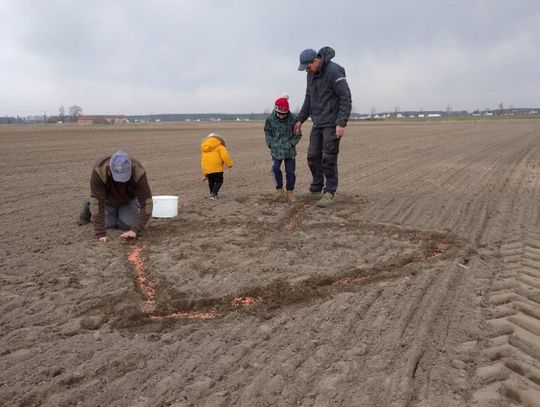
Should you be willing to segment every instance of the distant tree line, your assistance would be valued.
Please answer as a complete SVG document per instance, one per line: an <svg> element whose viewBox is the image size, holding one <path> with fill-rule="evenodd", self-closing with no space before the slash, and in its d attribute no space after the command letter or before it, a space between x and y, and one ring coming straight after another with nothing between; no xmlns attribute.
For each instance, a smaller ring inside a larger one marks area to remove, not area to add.
<svg viewBox="0 0 540 407"><path fill-rule="evenodd" d="M43 115L18 116L8 116L0 117L0 124L36 124L66 122L77 122L78 119L83 112L83 108L78 105L73 105L68 108L68 115L64 106L60 106L56 115L47 115L45 111Z"/></svg>
<svg viewBox="0 0 540 407"><path fill-rule="evenodd" d="M393 112L378 112L374 106L369 114L351 113L351 119L381 118L394 117L426 117L429 115L451 116L490 115L496 116L503 115L536 115L540 114L540 108L516 108L511 105L507 108L500 102L497 109L476 109L470 112L463 110L453 110L451 105L447 106L445 111L441 110L428 111L423 109L414 111L402 111L399 106L395 107ZM125 116L131 122L203 121L239 121L264 120L270 112L266 111L262 113L234 114L217 113L183 114L163 114L135 115ZM57 114L49 116L45 115L47 114L22 117L21 116L9 117L8 116L0 117L0 124L24 124L61 123L72 123L77 122L84 110L78 105L73 105L66 109L64 106L60 106Z"/></svg>

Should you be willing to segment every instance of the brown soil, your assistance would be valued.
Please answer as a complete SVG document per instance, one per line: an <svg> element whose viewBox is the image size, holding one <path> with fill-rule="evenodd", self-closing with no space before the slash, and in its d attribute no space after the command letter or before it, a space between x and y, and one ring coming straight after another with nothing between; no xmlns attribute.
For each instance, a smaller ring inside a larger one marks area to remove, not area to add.
<svg viewBox="0 0 540 407"><path fill-rule="evenodd" d="M260 123L191 123L113 126L0 126L2 174L0 272L0 401L6 406L468 406L540 406L540 119L471 122L403 123L351 123L341 145L339 190L332 208L317 208L307 191L310 178L305 158L308 139L301 140L297 165L297 203L275 202L269 157ZM108 243L94 240L91 225L76 226L80 201L88 195L90 171L96 158L122 148L141 160L147 169L153 194L180 196L180 215L174 219L151 219L141 240L125 243L114 230ZM211 131L223 134L235 162L232 172L227 172L219 201L210 201L199 173L199 141Z"/></svg>

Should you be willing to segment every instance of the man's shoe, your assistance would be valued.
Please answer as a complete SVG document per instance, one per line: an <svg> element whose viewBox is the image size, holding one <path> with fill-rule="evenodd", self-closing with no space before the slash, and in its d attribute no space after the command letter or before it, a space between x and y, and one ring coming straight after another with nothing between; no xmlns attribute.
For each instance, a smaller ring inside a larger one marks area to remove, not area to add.
<svg viewBox="0 0 540 407"><path fill-rule="evenodd" d="M82 203L79 215L78 225L80 226L85 225L91 222L90 203L89 199L85 199Z"/></svg>
<svg viewBox="0 0 540 407"><path fill-rule="evenodd" d="M276 189L276 197L278 201L284 201L285 199L285 192L283 188L278 188L280 189Z"/></svg>
<svg viewBox="0 0 540 407"><path fill-rule="evenodd" d="M292 203L296 201L296 199L293 191L286 191L286 198L289 203Z"/></svg>
<svg viewBox="0 0 540 407"><path fill-rule="evenodd" d="M323 191L322 190L320 191L315 191L310 189L310 195L313 197L321 197L323 195Z"/></svg>
<svg viewBox="0 0 540 407"><path fill-rule="evenodd" d="M316 206L324 208L330 206L334 201L334 194L330 192L325 192L321 198L316 202Z"/></svg>
<svg viewBox="0 0 540 407"><path fill-rule="evenodd" d="M211 194L209 198L209 199L214 201L218 200L218 195L214 194Z"/></svg>

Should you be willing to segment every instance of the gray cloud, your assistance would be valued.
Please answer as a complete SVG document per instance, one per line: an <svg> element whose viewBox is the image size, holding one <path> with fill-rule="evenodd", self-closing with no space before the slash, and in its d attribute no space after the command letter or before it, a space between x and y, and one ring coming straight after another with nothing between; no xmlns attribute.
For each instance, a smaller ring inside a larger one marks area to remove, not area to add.
<svg viewBox="0 0 540 407"><path fill-rule="evenodd" d="M0 5L0 56L3 62L0 68L0 114L32 114L44 111L55 112L60 105L80 104L87 113L212 112L260 112L270 109L275 98L285 91L290 93L293 107L301 104L305 88L305 74L296 71L298 52L307 47L332 46L336 51L335 60L346 68L356 111L407 109L445 109L448 104L456 109L495 108L499 102L516 106L539 106L540 80L537 71L540 61L540 11L535 0L501 1L340 1L252 2L245 0L213 1L101 1L88 2L9 0Z"/></svg>

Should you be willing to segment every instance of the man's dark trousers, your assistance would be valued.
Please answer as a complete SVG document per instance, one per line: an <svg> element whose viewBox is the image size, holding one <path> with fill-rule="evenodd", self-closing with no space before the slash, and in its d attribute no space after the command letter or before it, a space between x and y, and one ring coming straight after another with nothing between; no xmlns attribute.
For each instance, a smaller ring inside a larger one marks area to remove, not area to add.
<svg viewBox="0 0 540 407"><path fill-rule="evenodd" d="M310 134L310 143L308 149L308 164L313 177L312 183L309 191L316 192L323 190L327 192L335 193L338 185L338 158L340 139L337 138L335 127L331 127L321 128L313 127Z"/></svg>

